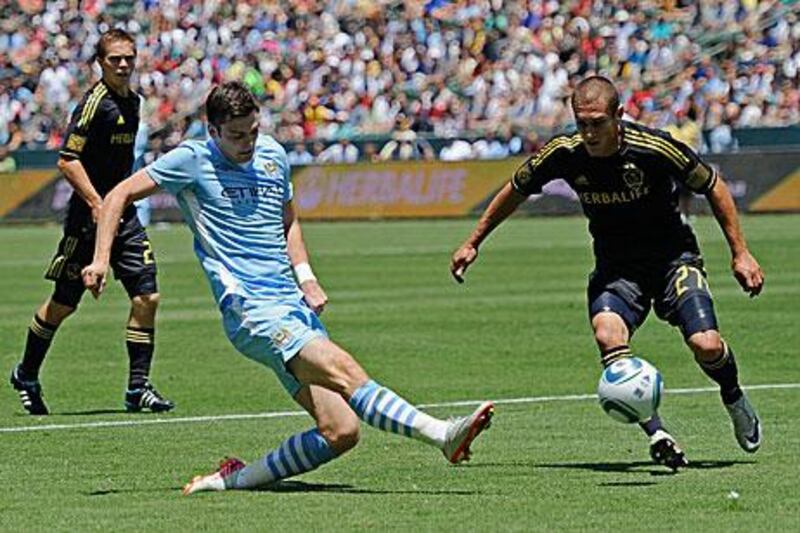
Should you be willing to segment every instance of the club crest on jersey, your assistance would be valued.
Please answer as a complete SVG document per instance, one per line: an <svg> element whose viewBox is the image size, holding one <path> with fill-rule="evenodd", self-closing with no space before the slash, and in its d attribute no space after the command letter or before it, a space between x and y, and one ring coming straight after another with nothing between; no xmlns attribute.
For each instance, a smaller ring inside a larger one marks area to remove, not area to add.
<svg viewBox="0 0 800 533"><path fill-rule="evenodd" d="M644 184L644 172L631 162L626 162L623 167L622 178L626 185L633 191L637 193L640 191Z"/></svg>
<svg viewBox="0 0 800 533"><path fill-rule="evenodd" d="M268 174L272 174L276 172L277 170L277 166L273 161L269 160L264 163L264 167L266 171Z"/></svg>

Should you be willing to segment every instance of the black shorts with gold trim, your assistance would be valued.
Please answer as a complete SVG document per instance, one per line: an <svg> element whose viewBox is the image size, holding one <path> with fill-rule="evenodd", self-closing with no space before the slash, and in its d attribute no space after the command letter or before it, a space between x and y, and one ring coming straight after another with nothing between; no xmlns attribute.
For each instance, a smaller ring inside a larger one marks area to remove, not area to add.
<svg viewBox="0 0 800 533"><path fill-rule="evenodd" d="M91 263L94 255L96 225L91 222L76 223L67 219L63 236L45 274L45 278L56 282L52 300L74 308L79 303L85 289L81 277L81 270ZM157 269L155 258L148 236L137 217L133 216L123 221L113 243L110 262L115 278L121 281L130 297L156 293L157 289L156 279Z"/></svg>
<svg viewBox="0 0 800 533"><path fill-rule="evenodd" d="M590 318L601 312L612 312L618 314L625 322L631 335L641 326L652 308L658 317L679 328L686 339L696 332L719 329L702 259L698 254L687 252L674 261L641 261L615 265L609 264L599 265L591 275L587 292Z"/></svg>

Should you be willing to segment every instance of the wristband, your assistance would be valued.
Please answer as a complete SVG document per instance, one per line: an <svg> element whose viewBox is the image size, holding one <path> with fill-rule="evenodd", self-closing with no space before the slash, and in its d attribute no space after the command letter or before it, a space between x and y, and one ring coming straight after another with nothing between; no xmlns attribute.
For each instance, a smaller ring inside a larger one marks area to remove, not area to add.
<svg viewBox="0 0 800 533"><path fill-rule="evenodd" d="M302 285L305 281L317 280L309 263L304 262L298 264L293 267L296 280L298 285Z"/></svg>

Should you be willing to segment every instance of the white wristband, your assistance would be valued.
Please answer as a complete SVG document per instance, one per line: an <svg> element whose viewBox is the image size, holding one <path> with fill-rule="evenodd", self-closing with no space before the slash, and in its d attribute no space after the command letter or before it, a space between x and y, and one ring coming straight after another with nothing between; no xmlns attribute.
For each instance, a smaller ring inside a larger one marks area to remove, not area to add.
<svg viewBox="0 0 800 533"><path fill-rule="evenodd" d="M296 280L298 285L302 285L304 282L313 280L317 279L309 263L304 262L298 264L293 267Z"/></svg>

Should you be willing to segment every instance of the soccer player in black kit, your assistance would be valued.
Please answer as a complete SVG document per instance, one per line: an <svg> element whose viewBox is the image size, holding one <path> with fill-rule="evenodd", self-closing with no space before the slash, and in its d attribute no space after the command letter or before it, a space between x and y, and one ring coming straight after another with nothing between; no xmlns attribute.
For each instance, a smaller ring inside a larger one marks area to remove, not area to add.
<svg viewBox="0 0 800 533"><path fill-rule="evenodd" d="M678 207L678 183L706 196L731 250L733 274L745 292L755 297L762 289L765 275L747 247L738 220L735 204L718 171L705 164L691 149L662 132L623 120L617 88L608 79L594 75L578 83L571 100L578 133L554 137L522 165L486 208L473 233L452 256L450 270L457 281L463 282L466 269L476 260L481 242L531 194L540 194L545 183L562 177L576 193L589 223L595 258L595 269L590 277L587 294L590 320L604 366L631 354L628 341L653 307L657 316L680 329L700 368L719 385L722 401L732 421L735 437L741 448L750 454L758 450L763 438L758 416L739 385L736 360L730 346L721 338L697 241L690 227L682 221ZM639 424L650 439L650 452L653 460L674 470L689 463L657 415Z"/></svg>
<svg viewBox="0 0 800 533"><path fill-rule="evenodd" d="M102 78L86 93L73 113L57 166L74 189L69 204L61 241L45 276L56 283L53 293L37 310L28 329L23 359L11 372L10 383L19 393L23 407L32 415L46 415L49 411L42 397L39 372L48 349L59 325L76 310L84 292L81 269L92 262L97 218L105 195L131 173L134 159L134 143L139 123L139 96L129 86L136 58L135 40L123 30L114 29L103 33L97 44L96 59L102 70ZM125 402L126 409L133 412L145 409L155 412L171 410L175 405L160 395L148 380L153 355L155 315L159 299L156 281L156 264L148 238L136 215L135 206L130 206L123 215L119 232L115 239L112 262L116 278L121 281L131 300L131 308L126 331L126 342L129 358L129 376Z"/></svg>

